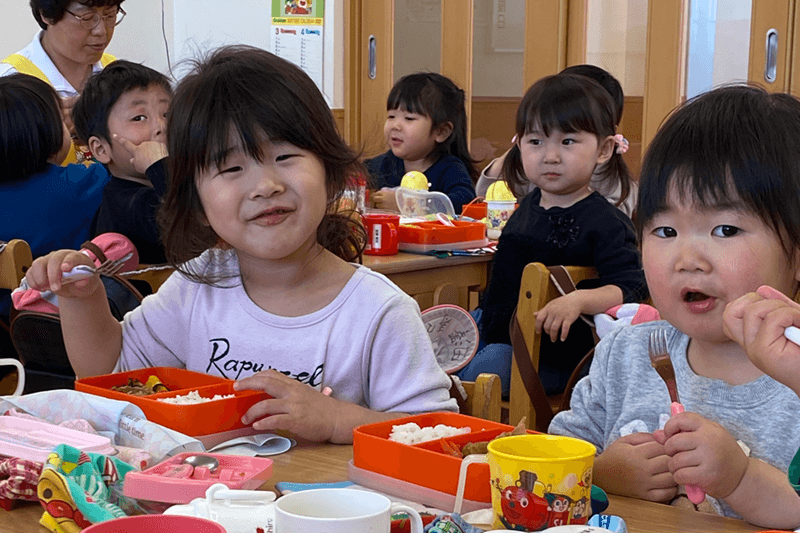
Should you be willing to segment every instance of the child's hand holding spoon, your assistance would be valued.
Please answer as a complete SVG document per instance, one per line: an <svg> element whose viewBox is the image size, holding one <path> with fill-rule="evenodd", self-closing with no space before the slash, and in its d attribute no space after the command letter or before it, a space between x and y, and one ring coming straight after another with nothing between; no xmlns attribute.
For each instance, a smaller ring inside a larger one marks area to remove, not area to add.
<svg viewBox="0 0 800 533"><path fill-rule="evenodd" d="M800 329L795 324L800 325L800 305L779 291L769 286L761 286L753 293L749 293L728 304L723 315L723 326L727 335L742 346L753 363L758 369L791 388L800 396Z"/></svg>

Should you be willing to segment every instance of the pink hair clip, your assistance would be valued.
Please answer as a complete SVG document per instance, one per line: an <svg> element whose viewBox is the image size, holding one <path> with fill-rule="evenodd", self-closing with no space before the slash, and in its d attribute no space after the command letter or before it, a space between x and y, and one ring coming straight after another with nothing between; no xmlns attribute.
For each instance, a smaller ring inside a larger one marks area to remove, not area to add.
<svg viewBox="0 0 800 533"><path fill-rule="evenodd" d="M512 139L511 142L512 144L516 144L518 140L518 135L515 134Z"/></svg>
<svg viewBox="0 0 800 533"><path fill-rule="evenodd" d="M613 136L615 141L616 146L616 150L615 150L617 154L623 154L627 152L629 148L629 141L621 134L617 134Z"/></svg>

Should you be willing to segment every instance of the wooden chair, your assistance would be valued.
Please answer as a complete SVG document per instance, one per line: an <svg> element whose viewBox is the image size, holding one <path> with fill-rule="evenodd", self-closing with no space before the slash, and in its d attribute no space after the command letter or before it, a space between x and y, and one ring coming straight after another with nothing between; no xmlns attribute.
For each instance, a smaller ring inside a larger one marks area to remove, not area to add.
<svg viewBox="0 0 800 533"><path fill-rule="evenodd" d="M19 239L14 239L7 243L0 255L0 289L5 289L12 290L18 287L24 275L25 271L29 268L33 261L30 247L26 241Z"/></svg>
<svg viewBox="0 0 800 533"><path fill-rule="evenodd" d="M533 371L529 373L533 387L538 387L538 401L532 402L530 398L517 361L513 361L509 398L509 423L515 425L523 416L527 416L529 428L545 432L550 421L556 412L569 407L569 397L578 378L578 369L571 377L563 394L555 396L547 397L537 374L541 341L541 336L535 332L535 318L534 313L545 306L547 302L562 295L554 283L547 267L541 263L529 263L523 273L515 318L512 319L512 344L515 336L513 332L514 320L518 324L522 339L518 338L518 345L524 338L524 346L515 346L515 353L520 349L529 354ZM570 275L575 284L587 279L597 278L598 274L594 268L567 266L566 270ZM584 365L582 360L579 368Z"/></svg>
<svg viewBox="0 0 800 533"><path fill-rule="evenodd" d="M174 269L170 268L168 269L154 270L133 275L125 275L124 278L131 280L139 280L147 282L150 286L154 294L158 289L174 271ZM137 270L143 270L155 266L161 266L159 265L138 264Z"/></svg>
<svg viewBox="0 0 800 533"><path fill-rule="evenodd" d="M32 263L32 255L30 247L26 241L19 239L14 239L5 244L5 248L0 253L0 289L12 290L18 287L26 271ZM12 357L16 359L16 354L11 343L9 325L0 319L0 343L3 347L0 351L0 357ZM12 394L17 386L18 376L16 371L4 374L0 378L0 395Z"/></svg>
<svg viewBox="0 0 800 533"><path fill-rule="evenodd" d="M465 414L490 421L501 422L501 384L499 376L495 374L485 373L480 373L475 382L462 381L461 383L467 393L467 398L461 411Z"/></svg>

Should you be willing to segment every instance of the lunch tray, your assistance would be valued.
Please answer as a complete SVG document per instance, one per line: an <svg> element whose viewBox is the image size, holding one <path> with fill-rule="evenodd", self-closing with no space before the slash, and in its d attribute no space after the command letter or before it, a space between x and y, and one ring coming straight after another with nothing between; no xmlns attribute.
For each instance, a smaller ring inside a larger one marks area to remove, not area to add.
<svg viewBox="0 0 800 533"><path fill-rule="evenodd" d="M419 245L449 245L460 243L481 241L486 238L485 229L485 224L478 222L471 222L452 220L453 226L449 226L437 221L416 222L412 224L401 224L398 229L398 240L402 248L403 243Z"/></svg>
<svg viewBox="0 0 800 533"><path fill-rule="evenodd" d="M75 381L75 390L132 403L140 407L148 420L193 437L209 435L245 428L241 418L251 406L260 401L271 397L266 393L252 390L234 391L233 386L234 381L219 377L178 368L166 367L155 367L79 379ZM171 391L144 396L137 396L110 389L114 386L126 385L129 378L134 378L144 383L153 375L157 376ZM235 394L233 398L195 404L178 405L158 401L159 398L167 398L186 394L195 390L203 397Z"/></svg>
<svg viewBox="0 0 800 533"><path fill-rule="evenodd" d="M271 477L273 460L265 458L208 453L183 452L140 472L132 471L125 476L123 490L124 496L141 500L171 503L188 503L197 498L204 498L209 487L216 483L223 483L230 489L255 490ZM196 467L189 478L164 476L181 464L185 458L193 455L211 456L219 460L219 466L214 473L203 467Z"/></svg>
<svg viewBox="0 0 800 533"><path fill-rule="evenodd" d="M428 413L361 426L354 429L353 454L353 466L364 471L369 471L438 492L456 496L461 459L445 453L442 440L459 447L467 443L491 440L501 433L512 430L513 426L498 423L456 413ZM449 437L412 445L403 444L388 439L393 426L412 422L422 427L430 427L442 424L453 427L470 427L471 433ZM491 503L489 476L489 468L487 464L474 464L469 467L463 498L476 502ZM438 502L420 502L434 505ZM359 482L365 481L360 477Z"/></svg>

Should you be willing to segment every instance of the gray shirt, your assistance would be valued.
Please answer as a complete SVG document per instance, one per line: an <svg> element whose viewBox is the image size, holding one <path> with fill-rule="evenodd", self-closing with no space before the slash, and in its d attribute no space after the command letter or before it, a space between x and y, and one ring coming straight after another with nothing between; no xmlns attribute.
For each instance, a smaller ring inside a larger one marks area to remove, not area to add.
<svg viewBox="0 0 800 533"><path fill-rule="evenodd" d="M688 337L664 321L619 328L608 335L598 344L589 375L576 385L571 401L571 410L557 414L549 428L550 433L578 437L593 443L600 453L612 442L624 435L637 432L651 432L662 427L669 417L670 400L665 383L651 365L648 354L648 341L650 332L660 327L667 328L668 349L673 363L680 400L687 411L695 412L724 426L731 435L749 448L751 457L760 459L785 472L800 443L800 401L793 391L766 375L742 385L731 385L721 380L707 378L694 373L687 361ZM721 515L740 518L723 500L711 502Z"/></svg>

